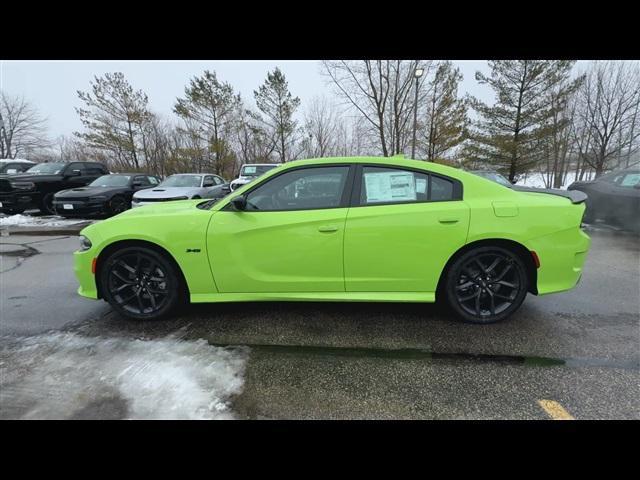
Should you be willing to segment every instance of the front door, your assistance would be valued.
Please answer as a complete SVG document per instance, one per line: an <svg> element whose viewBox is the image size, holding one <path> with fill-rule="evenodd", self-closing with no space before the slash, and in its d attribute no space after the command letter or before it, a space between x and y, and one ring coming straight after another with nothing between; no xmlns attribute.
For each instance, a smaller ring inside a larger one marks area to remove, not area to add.
<svg viewBox="0 0 640 480"><path fill-rule="evenodd" d="M217 288L222 293L295 292L344 292L343 250L344 228L347 211L350 167L345 165L293 168L271 178L246 193L247 206L244 211L234 211L230 205L215 213L208 230L207 245L210 262Z"/></svg>

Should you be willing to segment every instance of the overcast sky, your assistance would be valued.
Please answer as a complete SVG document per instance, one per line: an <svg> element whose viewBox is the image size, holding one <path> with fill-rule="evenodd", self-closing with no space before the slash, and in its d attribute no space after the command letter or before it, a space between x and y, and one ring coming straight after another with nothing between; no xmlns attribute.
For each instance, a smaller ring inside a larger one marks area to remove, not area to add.
<svg viewBox="0 0 640 480"><path fill-rule="evenodd" d="M108 72L122 72L135 89L141 89L148 94L151 110L169 116L176 98L183 95L185 86L192 77L200 74L206 69L216 71L220 80L230 82L248 103L253 105L253 91L264 82L267 72L279 66L288 80L290 91L301 98L302 107L316 95L332 96L332 88L321 74L321 64L317 61L0 61L0 89L10 95L22 95L40 109L47 118L51 138L64 134L68 135L82 127L73 107L81 106L77 94L77 90L89 91L92 78ZM487 87L478 84L474 77L477 70L488 72L486 61L454 61L464 76L459 93L469 93L487 102L493 102L492 93Z"/></svg>

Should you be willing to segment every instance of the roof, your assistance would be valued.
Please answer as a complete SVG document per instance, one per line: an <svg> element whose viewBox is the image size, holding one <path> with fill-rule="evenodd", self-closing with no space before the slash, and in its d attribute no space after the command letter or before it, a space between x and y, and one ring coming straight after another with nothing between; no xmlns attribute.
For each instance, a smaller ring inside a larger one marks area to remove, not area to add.
<svg viewBox="0 0 640 480"><path fill-rule="evenodd" d="M15 159L0 159L0 162L5 163L10 163L8 162L15 163L25 163L36 164L36 162L31 161L23 159L19 159L17 158Z"/></svg>

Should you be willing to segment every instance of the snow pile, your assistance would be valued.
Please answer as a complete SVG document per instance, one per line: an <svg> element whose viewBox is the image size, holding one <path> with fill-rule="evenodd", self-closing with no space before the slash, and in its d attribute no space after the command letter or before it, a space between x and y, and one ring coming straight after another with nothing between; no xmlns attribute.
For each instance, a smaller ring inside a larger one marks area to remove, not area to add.
<svg viewBox="0 0 640 480"><path fill-rule="evenodd" d="M228 406L229 399L242 391L244 370L248 354L247 347L227 348L209 346L205 340L187 341L171 336L157 340L87 338L73 334L56 333L25 338L14 348L5 346L0 353L0 376L2 383L0 394L0 409L4 418L41 419L65 419L104 404L120 405L121 415L129 419L232 419L233 415ZM8 408L17 409L13 414Z"/></svg>
<svg viewBox="0 0 640 480"><path fill-rule="evenodd" d="M88 220L78 219L68 219L58 216L45 216L39 217L19 214L1 217L0 218L0 227L11 227L15 226L24 227L58 227L74 225L80 223L86 222Z"/></svg>

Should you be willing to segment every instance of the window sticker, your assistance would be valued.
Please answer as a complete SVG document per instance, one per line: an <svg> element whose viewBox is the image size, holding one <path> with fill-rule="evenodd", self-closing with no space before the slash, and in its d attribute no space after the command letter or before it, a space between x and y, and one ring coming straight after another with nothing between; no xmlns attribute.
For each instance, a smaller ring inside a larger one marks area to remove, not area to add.
<svg viewBox="0 0 640 480"><path fill-rule="evenodd" d="M409 172L390 172L364 173L366 193L366 203L393 202L416 200L416 185L413 173Z"/></svg>
<svg viewBox="0 0 640 480"><path fill-rule="evenodd" d="M624 178L621 183L621 186L634 186L640 182L640 174L627 174Z"/></svg>
<svg viewBox="0 0 640 480"><path fill-rule="evenodd" d="M245 166L244 169L243 173L246 174L251 174L256 173L256 168L258 167L252 166Z"/></svg>
<svg viewBox="0 0 640 480"><path fill-rule="evenodd" d="M417 178L415 179L416 187L416 192L422 194L426 194L427 186L427 179L421 178Z"/></svg>

